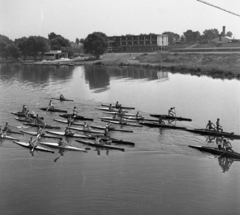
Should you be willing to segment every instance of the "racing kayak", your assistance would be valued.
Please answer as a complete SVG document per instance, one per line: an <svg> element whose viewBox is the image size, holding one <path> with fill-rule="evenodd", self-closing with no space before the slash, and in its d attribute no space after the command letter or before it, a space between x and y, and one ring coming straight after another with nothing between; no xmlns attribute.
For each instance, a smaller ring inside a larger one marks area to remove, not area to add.
<svg viewBox="0 0 240 215"><path fill-rule="evenodd" d="M240 153L228 151L218 150L220 149L212 147L204 146L197 146L189 145L188 147L192 148L197 149L200 151L209 153L215 155L217 155L221 157L227 157L231 158L240 159Z"/></svg>
<svg viewBox="0 0 240 215"><path fill-rule="evenodd" d="M91 118L87 118L83 116L78 115L73 119L82 120L86 120L93 121L93 119ZM70 117L73 115L71 114L62 114L58 116L60 116L66 118Z"/></svg>
<svg viewBox="0 0 240 215"><path fill-rule="evenodd" d="M220 132L207 129L186 129L186 131L187 131L200 134L204 135L217 136L222 136L232 139L240 139L240 135L232 133L226 132Z"/></svg>
<svg viewBox="0 0 240 215"><path fill-rule="evenodd" d="M105 120L118 121L120 121L120 118L106 117L100 117L100 119ZM135 121L124 117L123 118L128 122L133 122Z"/></svg>
<svg viewBox="0 0 240 215"><path fill-rule="evenodd" d="M106 112L104 113L113 115L117 114L117 116L121 117L119 116L126 117L131 117L129 116L134 117L136 117L136 114L132 113L125 113L111 112ZM140 117L138 118L142 118L144 117Z"/></svg>
<svg viewBox="0 0 240 215"><path fill-rule="evenodd" d="M56 108L42 107L44 108L38 108L41 110L51 112L58 112L67 113L67 111L65 110L63 110Z"/></svg>
<svg viewBox="0 0 240 215"><path fill-rule="evenodd" d="M162 116L163 120L170 120L185 121L192 121L192 119L188 118L178 117L165 115L157 114L150 114L150 116L160 118L158 117Z"/></svg>
<svg viewBox="0 0 240 215"><path fill-rule="evenodd" d="M45 128L50 129L60 129L60 127L59 126L55 126L47 124L46 125L44 124L27 123L22 123L27 126L28 126Z"/></svg>
<svg viewBox="0 0 240 215"><path fill-rule="evenodd" d="M21 122L27 122L32 123L36 121L33 119L28 119L24 117L25 118L14 118L17 120Z"/></svg>
<svg viewBox="0 0 240 215"><path fill-rule="evenodd" d="M132 110L136 108L132 107L122 106L123 109L132 109ZM109 107L111 105L109 104L101 104L101 106L105 107ZM119 109L115 107L117 106L113 105L112 104L112 108L114 108Z"/></svg>
<svg viewBox="0 0 240 215"><path fill-rule="evenodd" d="M60 123L68 124L68 120L54 119L53 120ZM72 125L76 125L83 126L84 124L85 123L73 122Z"/></svg>
<svg viewBox="0 0 240 215"><path fill-rule="evenodd" d="M11 112L11 114L21 117L25 117L25 114L22 112ZM36 118L36 114L29 114L30 117L35 118Z"/></svg>
<svg viewBox="0 0 240 215"><path fill-rule="evenodd" d="M38 132L34 131L29 131L21 130L22 133L28 134L33 136L37 136ZM56 137L56 136L44 133L41 135L41 137L46 138L52 138L59 139L59 137Z"/></svg>
<svg viewBox="0 0 240 215"><path fill-rule="evenodd" d="M120 121L116 121L110 120L102 119L102 121L107 122L114 124L118 124L122 126L131 126L138 127L142 127L144 126L134 123L132 123L126 122L122 124Z"/></svg>
<svg viewBox="0 0 240 215"><path fill-rule="evenodd" d="M56 131L46 131L47 133L60 136L72 137L79 138L85 138L88 136L79 134L74 133L71 135L66 135L65 132L61 132L60 130L60 132Z"/></svg>
<svg viewBox="0 0 240 215"><path fill-rule="evenodd" d="M95 109L103 111L114 112L118 112L119 110L120 109L112 108L110 109L106 107L96 107ZM122 113L123 112L127 113L129 111L125 111L127 110L122 109Z"/></svg>
<svg viewBox="0 0 240 215"><path fill-rule="evenodd" d="M6 139L19 141L19 139L17 138L6 135L2 135L1 133L0 138L1 139Z"/></svg>
<svg viewBox="0 0 240 215"><path fill-rule="evenodd" d="M124 151L126 150L123 148L118 147L104 144L98 144L93 141L81 140L76 140L77 142L87 145L95 147L97 147L109 149L112 149Z"/></svg>
<svg viewBox="0 0 240 215"><path fill-rule="evenodd" d="M145 122L141 122L138 124L145 125L151 127L157 127L166 128L175 129L179 129L186 130L186 127L179 126L168 124L151 123Z"/></svg>
<svg viewBox="0 0 240 215"><path fill-rule="evenodd" d="M109 127L108 129L109 131L113 131L126 132L133 133L133 131L131 130L122 129L113 127ZM97 129L104 130L106 129L106 126L96 126L92 125L89 127Z"/></svg>
<svg viewBox="0 0 240 215"><path fill-rule="evenodd" d="M43 142L39 142L40 144L50 147L61 149L75 151L88 152L84 149L72 146L67 145L65 146L61 146L57 143Z"/></svg>
<svg viewBox="0 0 240 215"><path fill-rule="evenodd" d="M35 150L46 152L54 153L55 152L51 150L38 145L34 147L34 151ZM32 149L32 147L29 143L16 141L12 141L15 143L26 148Z"/></svg>
<svg viewBox="0 0 240 215"><path fill-rule="evenodd" d="M67 127L70 129L79 131L84 132L93 133L104 134L104 132L103 131L99 131L90 129L79 128L73 127Z"/></svg>
<svg viewBox="0 0 240 215"><path fill-rule="evenodd" d="M64 98L65 99L55 98L50 98L52 99L62 101L75 101L70 99L66 99Z"/></svg>

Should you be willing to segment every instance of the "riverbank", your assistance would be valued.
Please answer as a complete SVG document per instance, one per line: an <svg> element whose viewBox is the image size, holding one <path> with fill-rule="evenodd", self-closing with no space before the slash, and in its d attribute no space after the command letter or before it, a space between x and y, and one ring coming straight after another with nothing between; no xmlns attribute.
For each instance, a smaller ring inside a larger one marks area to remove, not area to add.
<svg viewBox="0 0 240 215"><path fill-rule="evenodd" d="M158 52L151 53L108 53L104 55L99 59L90 58L60 59L53 61L40 61L36 62L32 61L20 61L24 64L48 65L61 66L90 65L94 64L100 66L130 66L135 67L148 68L160 70L169 70L172 72L184 73L188 73L199 76L204 75L210 76L215 78L240 79L240 53L233 52L231 53L220 52L212 53L180 53Z"/></svg>

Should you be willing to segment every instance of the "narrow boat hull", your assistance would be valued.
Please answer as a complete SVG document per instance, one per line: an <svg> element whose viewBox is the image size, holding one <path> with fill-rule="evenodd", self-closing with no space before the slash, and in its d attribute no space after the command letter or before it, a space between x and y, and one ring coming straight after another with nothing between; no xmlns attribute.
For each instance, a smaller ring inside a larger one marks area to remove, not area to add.
<svg viewBox="0 0 240 215"><path fill-rule="evenodd" d="M52 108L44 107L42 108L38 108L41 110L51 112L58 112L67 113L67 111L66 110L62 110L57 108Z"/></svg>
<svg viewBox="0 0 240 215"><path fill-rule="evenodd" d="M138 127L142 127L142 125L132 123L126 122L125 124L121 124L119 121L115 121L102 119L102 121L107 122L109 122L113 124L118 124L122 126L129 126Z"/></svg>
<svg viewBox="0 0 240 215"><path fill-rule="evenodd" d="M60 132L56 131L46 131L46 132L54 135L63 136L77 138L84 138L88 137L85 135L75 134L75 133L72 135L66 135L65 132L58 131Z"/></svg>
<svg viewBox="0 0 240 215"><path fill-rule="evenodd" d="M122 106L123 109L132 109L132 110L136 108L132 107ZM105 107L109 107L111 105L109 104L101 104L101 106ZM113 105L112 106L112 107L117 109L119 109L115 107L117 106Z"/></svg>
<svg viewBox="0 0 240 215"><path fill-rule="evenodd" d="M62 101L75 101L70 99L66 99L54 98L50 98L52 99Z"/></svg>
<svg viewBox="0 0 240 215"><path fill-rule="evenodd" d="M2 136L3 135L0 135L0 139L4 139L13 140L19 141L19 139L17 138L6 135Z"/></svg>
<svg viewBox="0 0 240 215"><path fill-rule="evenodd" d="M210 147L204 146L197 146L189 145L188 147L196 149L200 151L209 153L215 155L223 157L227 157L236 159L240 159L240 153L227 151L220 150L217 148Z"/></svg>
<svg viewBox="0 0 240 215"><path fill-rule="evenodd" d="M41 146L36 145L38 146L34 147L34 151L35 150L46 152L54 153L55 152L51 150L43 147ZM15 143L23 147L30 149L32 149L32 147L29 143L16 141L12 141Z"/></svg>
<svg viewBox="0 0 240 215"><path fill-rule="evenodd" d="M29 126L35 127L39 127L49 129L60 129L60 127L59 126L47 125L49 124L45 125L43 124L39 125L34 123L24 123L24 125Z"/></svg>
<svg viewBox="0 0 240 215"><path fill-rule="evenodd" d="M154 123L141 122L138 124L145 125L151 127L165 128L174 129L179 129L186 130L186 127L179 126L173 125L164 124Z"/></svg>
<svg viewBox="0 0 240 215"><path fill-rule="evenodd" d="M82 128L70 127L68 128L70 129L83 132L89 133L104 134L104 132L103 131L91 130L90 128L90 130Z"/></svg>
<svg viewBox="0 0 240 215"><path fill-rule="evenodd" d="M87 145L95 147L103 148L108 149L112 149L124 151L126 150L123 148L113 146L109 145L105 145L105 144L103 145L94 143L94 142L83 140L76 140L77 142Z"/></svg>
<svg viewBox="0 0 240 215"><path fill-rule="evenodd" d="M93 119L91 118L87 118L83 116L78 115L73 119L80 120L86 120L93 121ZM71 114L62 114L58 116L60 116L66 118L70 117L73 115Z"/></svg>
<svg viewBox="0 0 240 215"><path fill-rule="evenodd" d="M21 132L29 135L36 136L37 136L38 132L34 131L27 131L21 130ZM44 135L43 133L41 137L46 138L50 138L59 139L59 137L53 135L47 134L44 133Z"/></svg>
<svg viewBox="0 0 240 215"><path fill-rule="evenodd" d="M58 143L43 142L39 142L40 144L50 147L61 149L75 151L88 152L84 149L72 146L59 146Z"/></svg>
<svg viewBox="0 0 240 215"><path fill-rule="evenodd" d="M160 118L158 117L162 116L163 120L170 120L185 121L192 121L192 119L188 118L178 117L165 115L159 114L150 114L150 116Z"/></svg>

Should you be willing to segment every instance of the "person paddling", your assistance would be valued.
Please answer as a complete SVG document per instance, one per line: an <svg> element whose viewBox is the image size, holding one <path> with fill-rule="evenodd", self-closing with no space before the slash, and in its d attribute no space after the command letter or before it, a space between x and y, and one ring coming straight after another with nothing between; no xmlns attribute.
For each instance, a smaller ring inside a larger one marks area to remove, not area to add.
<svg viewBox="0 0 240 215"><path fill-rule="evenodd" d="M22 113L25 113L27 110L27 108L25 104L23 106Z"/></svg>
<svg viewBox="0 0 240 215"><path fill-rule="evenodd" d="M53 109L54 109L54 104L53 106L52 100L50 100L48 109L46 110Z"/></svg>
<svg viewBox="0 0 240 215"><path fill-rule="evenodd" d="M216 129L219 133L219 131L222 132L223 132L222 125L221 127L219 120L220 122L219 117L216 122Z"/></svg>
<svg viewBox="0 0 240 215"><path fill-rule="evenodd" d="M115 105L115 108L119 108L119 105L118 100Z"/></svg>
<svg viewBox="0 0 240 215"><path fill-rule="evenodd" d="M172 116L175 117L175 110L174 112L175 107L171 107L168 111L168 116Z"/></svg>
<svg viewBox="0 0 240 215"><path fill-rule="evenodd" d="M74 135L71 130L70 130L68 126L67 126L65 130L65 135L68 136L73 136Z"/></svg>
<svg viewBox="0 0 240 215"><path fill-rule="evenodd" d="M160 114L159 119L159 124L165 124L164 120L163 122L163 118Z"/></svg>
<svg viewBox="0 0 240 215"><path fill-rule="evenodd" d="M58 145L61 146L66 146L67 144L65 141L64 142L62 138L59 138Z"/></svg>
<svg viewBox="0 0 240 215"><path fill-rule="evenodd" d="M65 96L64 98L63 94L60 95L60 99L61 101L65 100Z"/></svg>
<svg viewBox="0 0 240 215"><path fill-rule="evenodd" d="M95 143L100 145L104 145L104 143L100 138L99 136L96 136L95 141Z"/></svg>
<svg viewBox="0 0 240 215"><path fill-rule="evenodd" d="M72 116L69 116L67 120L68 127L69 126L71 126L73 124L74 120Z"/></svg>
<svg viewBox="0 0 240 215"><path fill-rule="evenodd" d="M225 150L225 151L229 151L234 152L232 149L232 145L231 144L228 140L224 139L223 140L223 146Z"/></svg>
<svg viewBox="0 0 240 215"><path fill-rule="evenodd" d="M206 129L210 130L214 130L215 132L215 126L209 119L207 126L206 124Z"/></svg>
<svg viewBox="0 0 240 215"><path fill-rule="evenodd" d="M90 127L85 121L83 126L84 130L90 130Z"/></svg>
<svg viewBox="0 0 240 215"><path fill-rule="evenodd" d="M77 117L76 105L73 110L72 119L73 117L73 119Z"/></svg>

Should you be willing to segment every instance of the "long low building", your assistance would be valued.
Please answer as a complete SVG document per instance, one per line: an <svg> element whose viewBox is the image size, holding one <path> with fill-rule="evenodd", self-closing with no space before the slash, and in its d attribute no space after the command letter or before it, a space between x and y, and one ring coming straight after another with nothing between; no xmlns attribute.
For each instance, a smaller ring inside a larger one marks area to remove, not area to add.
<svg viewBox="0 0 240 215"><path fill-rule="evenodd" d="M112 36L108 37L108 52L151 52L160 50L167 49L168 43L168 35L166 34L151 34L145 35L147 34L142 34L140 35L136 35L116 36Z"/></svg>

